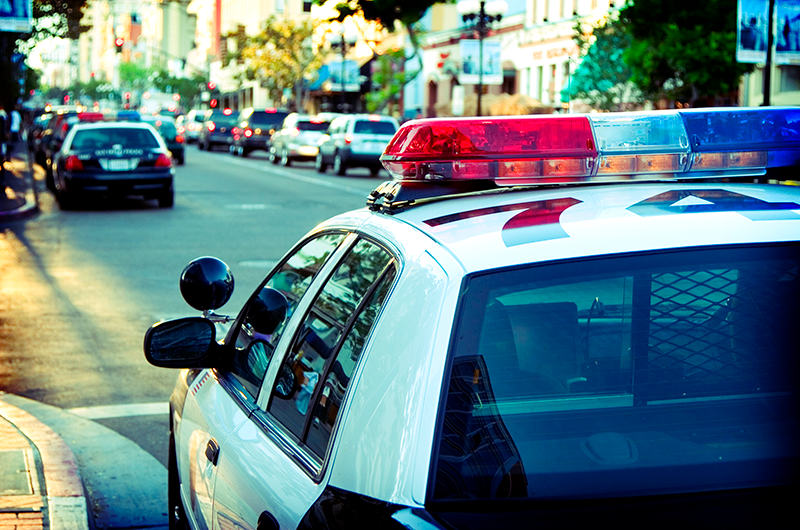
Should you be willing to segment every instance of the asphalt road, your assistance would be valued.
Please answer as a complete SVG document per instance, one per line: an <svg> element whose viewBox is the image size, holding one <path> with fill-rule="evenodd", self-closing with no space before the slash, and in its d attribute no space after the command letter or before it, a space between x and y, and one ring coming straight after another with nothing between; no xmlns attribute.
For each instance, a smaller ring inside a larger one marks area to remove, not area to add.
<svg viewBox="0 0 800 530"><path fill-rule="evenodd" d="M160 210L155 202L127 200L91 205L76 211L61 212L49 192L42 192L42 213L0 230L0 275L4 297L0 302L0 390L53 406L112 429L138 445L165 466L167 458L167 403L177 372L150 366L143 357L142 342L145 331L155 321L199 314L181 299L178 280L189 260L210 254L227 262L234 274L236 287L233 297L218 313L235 314L275 263L309 230L332 215L365 206L366 194L389 176L382 172L378 179L370 178L368 170L351 170L346 178L315 173L312 162L287 168L271 165L263 152L242 160L221 151L209 153L189 147L185 165L177 168L175 207ZM76 421L75 430L84 428Z"/></svg>

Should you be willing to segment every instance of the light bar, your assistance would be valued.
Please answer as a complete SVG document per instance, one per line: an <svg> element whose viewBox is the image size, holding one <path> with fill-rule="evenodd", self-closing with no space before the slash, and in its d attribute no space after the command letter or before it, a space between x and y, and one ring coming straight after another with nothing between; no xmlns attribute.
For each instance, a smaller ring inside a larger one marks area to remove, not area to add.
<svg viewBox="0 0 800 530"><path fill-rule="evenodd" d="M395 178L420 180L465 179L493 179L497 181L562 178L579 179L589 177L593 169L592 165L597 155L590 123L585 116L531 116L523 118L500 117L494 118L417 120L404 125L391 140L381 158L384 165Z"/></svg>
<svg viewBox="0 0 800 530"><path fill-rule="evenodd" d="M765 175L767 168L800 166L800 108L764 107L760 108L731 108L576 115L550 115L432 119L414 120L403 125L390 142L381 157L382 163L396 181L479 180L493 181L495 185L613 180L753 176Z"/></svg>
<svg viewBox="0 0 800 530"><path fill-rule="evenodd" d="M719 170L744 170L756 168L782 167L800 164L800 108L776 107L763 107L740 109L695 109L681 112L691 144L692 151L691 172L701 172Z"/></svg>
<svg viewBox="0 0 800 530"><path fill-rule="evenodd" d="M597 175L672 173L685 171L689 160L689 142L680 116L676 112L648 113L632 113L601 114L591 115L590 120L597 139L599 155Z"/></svg>

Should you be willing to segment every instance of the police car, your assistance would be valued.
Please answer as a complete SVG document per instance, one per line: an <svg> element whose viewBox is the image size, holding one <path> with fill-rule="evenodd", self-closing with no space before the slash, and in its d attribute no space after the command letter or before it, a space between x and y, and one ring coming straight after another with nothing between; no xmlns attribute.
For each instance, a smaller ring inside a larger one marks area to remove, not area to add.
<svg viewBox="0 0 800 530"><path fill-rule="evenodd" d="M192 529L399 528L427 529L576 527L625 523L661 527L794 527L800 446L797 385L800 336L800 188L790 185L800 169L800 107L642 112L638 113L418 120L401 126L381 157L392 178L369 195L367 208L324 221L289 251L235 316L214 313L229 299L234 280L224 262L207 256L190 263L181 275L181 294L202 316L157 323L145 334L145 356L155 366L182 368L171 399L169 477L171 527Z"/></svg>

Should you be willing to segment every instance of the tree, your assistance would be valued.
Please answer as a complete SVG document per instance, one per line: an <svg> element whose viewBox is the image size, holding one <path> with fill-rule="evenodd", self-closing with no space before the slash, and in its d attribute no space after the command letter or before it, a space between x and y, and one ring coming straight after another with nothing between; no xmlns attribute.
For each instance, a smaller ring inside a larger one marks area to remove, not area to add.
<svg viewBox="0 0 800 530"><path fill-rule="evenodd" d="M294 105L300 110L308 86L321 65L323 57L312 40L319 23L311 20L296 21L271 16L262 26L261 32L257 35L249 38L241 52L243 57L248 60L248 67L253 78L259 79L265 84L272 100L280 101L286 88L294 92Z"/></svg>
<svg viewBox="0 0 800 530"><path fill-rule="evenodd" d="M642 96L638 89L630 82L632 71L623 60L623 53L631 46L631 37L611 18L605 18L590 27L578 21L575 27L576 34L573 38L579 48L582 61L570 80L570 87L562 93L562 99L581 99L594 108L606 111L624 110L628 104L641 102Z"/></svg>
<svg viewBox="0 0 800 530"><path fill-rule="evenodd" d="M667 99L687 102L692 106L699 104L708 105L735 92L743 74L752 70L753 65L736 63L735 53L737 36L736 26L737 0L631 0L620 10L620 25L633 40L622 57L632 70L632 80L650 99Z"/></svg>
<svg viewBox="0 0 800 530"><path fill-rule="evenodd" d="M408 82L408 77L416 72L407 73L404 67L406 59L405 50L390 50L377 57L377 70L373 74L372 82L374 87L379 87L366 95L368 112L379 112L396 100L403 88Z"/></svg>

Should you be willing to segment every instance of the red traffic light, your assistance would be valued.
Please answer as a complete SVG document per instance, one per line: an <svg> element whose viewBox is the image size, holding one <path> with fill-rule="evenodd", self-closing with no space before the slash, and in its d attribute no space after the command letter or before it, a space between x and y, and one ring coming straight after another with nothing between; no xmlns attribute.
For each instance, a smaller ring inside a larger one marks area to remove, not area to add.
<svg viewBox="0 0 800 530"><path fill-rule="evenodd" d="M114 42L117 47L122 47L124 43L124 38L120 37L117 37Z"/></svg>
<svg viewBox="0 0 800 530"><path fill-rule="evenodd" d="M210 107L213 108L217 107L218 102L217 99L211 99L210 102Z"/></svg>
<svg viewBox="0 0 800 530"><path fill-rule="evenodd" d="M207 85L208 89L210 90L214 90L216 87L216 83L212 82L208 82Z"/></svg>
<svg viewBox="0 0 800 530"><path fill-rule="evenodd" d="M129 100L131 97L131 92L125 92L124 96L126 100Z"/></svg>

